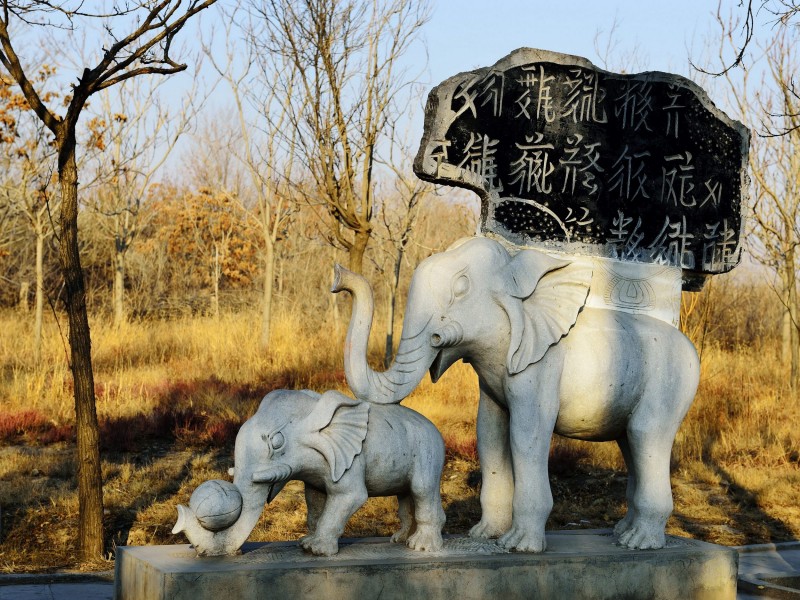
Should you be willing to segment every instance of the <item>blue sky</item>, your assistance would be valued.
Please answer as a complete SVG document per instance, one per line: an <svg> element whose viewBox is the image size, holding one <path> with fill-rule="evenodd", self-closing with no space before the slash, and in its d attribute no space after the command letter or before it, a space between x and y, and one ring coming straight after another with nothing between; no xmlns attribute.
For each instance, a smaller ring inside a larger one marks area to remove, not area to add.
<svg viewBox="0 0 800 600"><path fill-rule="evenodd" d="M561 0L431 0L432 17L420 33L428 52L426 57L422 44L413 47L404 59L410 74L418 74L423 92L418 104L409 111L409 137L418 139L422 132L424 99L431 88L457 73L491 65L518 47L531 47L586 57L599 67L615 71L667 71L687 76L705 88L714 102L724 108L724 94L713 88L720 83L699 73L690 67L689 58L702 65L706 40L718 42L720 35L716 18L718 0ZM722 0L724 14L737 9L738 0ZM607 47L610 35L612 49L608 56L599 56L595 46Z"/></svg>
<svg viewBox="0 0 800 600"><path fill-rule="evenodd" d="M433 15L425 30L429 52L429 67L433 85L455 73L491 64L514 49L527 46L583 56L597 62L594 41L599 31L604 41L616 21L617 56L624 57L635 51L637 60L651 70L667 70L685 74L689 72L687 60L690 46L700 55L705 37L717 31L714 14L717 8L717 0L621 0L617 1L585 0L440 0L434 3ZM738 0L728 0L727 4L734 9Z"/></svg>
<svg viewBox="0 0 800 600"><path fill-rule="evenodd" d="M720 35L715 16L718 0L431 0L432 16L420 32L421 43L413 46L403 58L408 74L419 81L422 93L405 114L409 119L406 129L409 141L414 145L422 132L422 107L429 90L442 81L460 72L491 65L515 49L526 46L582 56L607 69L632 71L654 70L678 73L693 79L705 88L714 102L724 108L724 94L713 89L719 82L704 78L689 66L689 57L702 64L705 43L709 40L719 41ZM209 99L208 108L212 113L223 111L230 101L222 84ZM169 90L186 91L193 75L190 71L171 78L167 85ZM200 26L207 32L213 25L219 25L219 14L212 9L201 18ZM596 49L596 37L602 47L607 44L612 31L609 64L604 64ZM737 7L739 0L721 0L723 13L743 10ZM213 79L214 75L206 72L206 77Z"/></svg>

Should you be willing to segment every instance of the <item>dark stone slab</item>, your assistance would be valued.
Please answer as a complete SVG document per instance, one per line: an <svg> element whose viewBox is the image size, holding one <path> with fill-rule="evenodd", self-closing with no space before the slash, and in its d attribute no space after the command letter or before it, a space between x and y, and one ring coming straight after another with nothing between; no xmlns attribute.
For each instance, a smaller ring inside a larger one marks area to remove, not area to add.
<svg viewBox="0 0 800 600"><path fill-rule="evenodd" d="M447 537L442 552L418 553L382 538L340 541L340 553L333 557L316 557L303 553L295 542L246 544L240 557L197 558L189 546L120 547L116 559L116 600L130 600L256 598L395 599L420 598L433 599L536 598L639 599L736 598L737 553L730 549L692 540L670 537L664 549L634 552L615 545L612 535L605 531L549 532L547 552L541 554L507 553L493 542L482 542L463 537Z"/></svg>
<svg viewBox="0 0 800 600"><path fill-rule="evenodd" d="M634 261L671 265L702 276L729 271L739 262L749 134L745 127L722 113L696 84L680 76L655 72L632 75L614 74L597 68L584 58L524 48L500 60L494 66L456 75L433 89L428 98L424 136L413 168L422 179L472 189L482 197L481 231L503 237L512 243Z"/></svg>

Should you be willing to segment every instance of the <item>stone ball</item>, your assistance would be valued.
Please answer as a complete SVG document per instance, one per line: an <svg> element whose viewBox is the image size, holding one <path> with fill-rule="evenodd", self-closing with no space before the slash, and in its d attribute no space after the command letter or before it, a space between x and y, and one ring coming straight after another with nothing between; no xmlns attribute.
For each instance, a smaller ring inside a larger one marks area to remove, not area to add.
<svg viewBox="0 0 800 600"><path fill-rule="evenodd" d="M190 498L189 506L202 526L207 530L216 532L227 528L234 524L240 515L243 502L241 494L235 484L222 480L209 480L197 487Z"/></svg>

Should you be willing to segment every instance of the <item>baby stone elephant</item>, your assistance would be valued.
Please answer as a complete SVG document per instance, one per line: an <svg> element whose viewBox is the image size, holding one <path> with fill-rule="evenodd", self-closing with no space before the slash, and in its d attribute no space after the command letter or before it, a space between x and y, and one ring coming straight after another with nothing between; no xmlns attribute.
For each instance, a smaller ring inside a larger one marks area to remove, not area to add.
<svg viewBox="0 0 800 600"><path fill-rule="evenodd" d="M308 534L299 541L304 549L318 555L332 555L338 553L338 541L349 518L369 497L397 495L401 528L392 537L392 542L405 542L411 549L434 551L442 548L441 530L445 521L440 494L440 481L444 460L444 443L436 427L419 413L399 405L379 406L356 400L336 391L329 391L321 395L311 391L278 390L266 395L256 413L241 428L236 438L234 483L241 497L241 511L227 511L237 515L236 521L222 529L206 524L190 509L180 505L177 531L182 529L200 554L213 555L236 552L254 527L265 502L271 501L289 480L303 480L308 511ZM238 497L235 490L228 490L226 497Z"/></svg>

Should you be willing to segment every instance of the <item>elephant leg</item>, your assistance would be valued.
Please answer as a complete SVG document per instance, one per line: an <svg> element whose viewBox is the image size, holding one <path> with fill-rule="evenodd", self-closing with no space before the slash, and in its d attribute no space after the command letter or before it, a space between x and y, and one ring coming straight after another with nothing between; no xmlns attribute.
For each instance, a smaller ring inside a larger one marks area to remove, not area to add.
<svg viewBox="0 0 800 600"><path fill-rule="evenodd" d="M402 495L398 495L398 514L400 522L400 529L392 535L391 542L396 543L402 543L406 542L414 526L414 516L413 518L414 505L413 498L407 494Z"/></svg>
<svg viewBox="0 0 800 600"><path fill-rule="evenodd" d="M329 490L327 494L325 504L317 522L317 526L314 533L300 540L300 544L302 548L316 555L332 556L338 552L338 539L342 534L348 519L366 502L368 495L362 477L360 481L356 481L356 477L344 478L338 482L336 491Z"/></svg>
<svg viewBox="0 0 800 600"><path fill-rule="evenodd" d="M498 539L500 545L510 550L525 552L543 552L546 548L545 525L553 505L548 475L548 460L550 444L557 416L558 402L554 389L549 394L540 389L535 397L508 397L511 409L510 428L510 440L514 477L513 516L511 529Z"/></svg>
<svg viewBox="0 0 800 600"><path fill-rule="evenodd" d="M512 508L514 489L514 479L509 441L509 419L508 412L496 402L482 389L479 404L477 424L477 446L482 478L480 501L481 505L481 521L470 529L469 536L477 538L484 538L498 537L510 528L512 520Z"/></svg>
<svg viewBox="0 0 800 600"><path fill-rule="evenodd" d="M419 468L412 477L411 490L413 499L415 530L408 539L407 546L412 549L420 551L437 551L442 549L443 545L441 531L446 519L441 500L440 489L441 470L436 471L434 478L427 468Z"/></svg>
<svg viewBox="0 0 800 600"><path fill-rule="evenodd" d="M305 483L304 489L307 508L307 527L309 535L313 534L317 527L317 523L325 505L326 497L325 493L315 489Z"/></svg>
<svg viewBox="0 0 800 600"><path fill-rule="evenodd" d="M690 341L676 330L668 329L653 338L654 342L643 347L642 361L639 366L645 385L638 403L629 420L627 427L627 437L631 464L628 469L635 476L635 488L629 504L633 506L633 517L627 530L620 535L619 544L633 549L662 548L666 543L664 529L673 507L670 479L670 456L676 433L694 398L699 380L699 358Z"/></svg>
<svg viewBox="0 0 800 600"><path fill-rule="evenodd" d="M619 536L626 532L630 528L636 517L635 503L637 482L636 470L627 437L623 437L617 441L624 460L628 472L626 492L627 510L625 516L614 526L614 535Z"/></svg>
<svg viewBox="0 0 800 600"><path fill-rule="evenodd" d="M669 467L674 432L659 431L657 426L643 430L629 427L628 436L629 451L631 464L628 470L633 472L636 483L629 502L628 514L633 513L625 531L619 537L619 544L634 549L662 548L665 544L664 528L673 506Z"/></svg>

